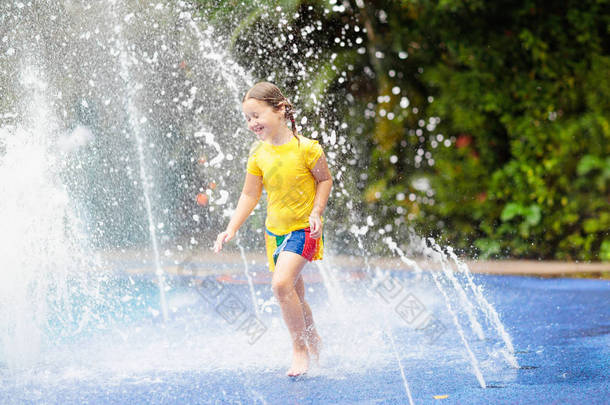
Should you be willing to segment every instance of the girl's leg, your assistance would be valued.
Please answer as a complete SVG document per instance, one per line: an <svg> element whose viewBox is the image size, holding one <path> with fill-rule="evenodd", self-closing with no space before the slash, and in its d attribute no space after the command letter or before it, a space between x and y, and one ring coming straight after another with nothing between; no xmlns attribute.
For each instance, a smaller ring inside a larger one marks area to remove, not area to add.
<svg viewBox="0 0 610 405"><path fill-rule="evenodd" d="M303 308L295 287L299 275L307 260L298 254L292 252L282 251L278 258L272 280L272 288L275 295L279 302L284 320L290 332L293 343L293 357L292 364L286 375L297 376L305 373L308 369L309 361L305 331L305 321Z"/></svg>
<svg viewBox="0 0 610 405"><path fill-rule="evenodd" d="M306 340L309 350L309 352L317 362L319 359L319 354L321 343L321 339L319 336L315 327L311 309L305 299L305 291L303 278L300 273L295 286L295 289L300 300L302 306L305 324L305 332Z"/></svg>

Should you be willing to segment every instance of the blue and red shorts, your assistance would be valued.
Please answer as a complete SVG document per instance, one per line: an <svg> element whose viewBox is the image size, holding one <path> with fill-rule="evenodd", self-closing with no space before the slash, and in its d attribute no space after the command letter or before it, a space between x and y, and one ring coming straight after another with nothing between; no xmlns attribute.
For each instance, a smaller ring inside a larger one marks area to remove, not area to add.
<svg viewBox="0 0 610 405"><path fill-rule="evenodd" d="M323 237L316 239L311 238L310 233L310 228L303 228L305 229L296 230L284 235L277 235L266 229L265 236L265 242L270 271L274 271L277 260L281 251L288 251L301 255L309 261L322 259L323 253Z"/></svg>

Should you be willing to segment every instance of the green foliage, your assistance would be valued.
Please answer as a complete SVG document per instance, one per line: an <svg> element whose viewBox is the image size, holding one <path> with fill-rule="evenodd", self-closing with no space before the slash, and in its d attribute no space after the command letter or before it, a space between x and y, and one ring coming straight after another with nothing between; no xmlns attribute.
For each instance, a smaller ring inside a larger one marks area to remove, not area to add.
<svg viewBox="0 0 610 405"><path fill-rule="evenodd" d="M453 224L443 230L445 236L465 248L474 238L474 245L486 255L504 252L512 256L591 260L607 260L605 239L610 228L608 190L610 148L608 86L609 58L607 54L608 14L603 12L601 2L569 2L561 7L545 2L528 2L505 4L493 2L475 11L455 6L450 13L437 13L438 22L454 19L453 24L437 32L446 49L441 49L441 59L428 69L427 79L437 97L426 111L443 117L439 129L448 135L458 138L467 134L471 142L461 148L458 144L437 156L438 163L432 179L434 189L460 190L459 198L466 201L465 210L451 205L451 193L439 193L436 204L416 219L423 224L432 216ZM459 243L464 235L466 243Z"/></svg>

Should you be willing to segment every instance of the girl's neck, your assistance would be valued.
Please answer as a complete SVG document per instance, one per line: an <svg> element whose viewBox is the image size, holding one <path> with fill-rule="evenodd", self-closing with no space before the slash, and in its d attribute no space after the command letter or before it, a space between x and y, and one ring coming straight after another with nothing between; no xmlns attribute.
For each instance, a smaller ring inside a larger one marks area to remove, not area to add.
<svg viewBox="0 0 610 405"><path fill-rule="evenodd" d="M269 138L268 143L274 146L279 146L288 143L294 135L293 134L291 130L286 126L282 126L275 135Z"/></svg>

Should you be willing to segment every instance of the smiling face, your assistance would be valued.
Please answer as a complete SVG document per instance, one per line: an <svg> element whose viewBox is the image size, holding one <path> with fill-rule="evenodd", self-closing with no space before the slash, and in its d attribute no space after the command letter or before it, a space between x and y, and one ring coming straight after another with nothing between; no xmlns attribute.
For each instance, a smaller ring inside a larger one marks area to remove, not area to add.
<svg viewBox="0 0 610 405"><path fill-rule="evenodd" d="M284 111L283 107L277 110L267 103L250 97L243 102L242 107L248 125L248 129L255 133L259 139L263 141L272 139L277 136L282 125L285 125Z"/></svg>

